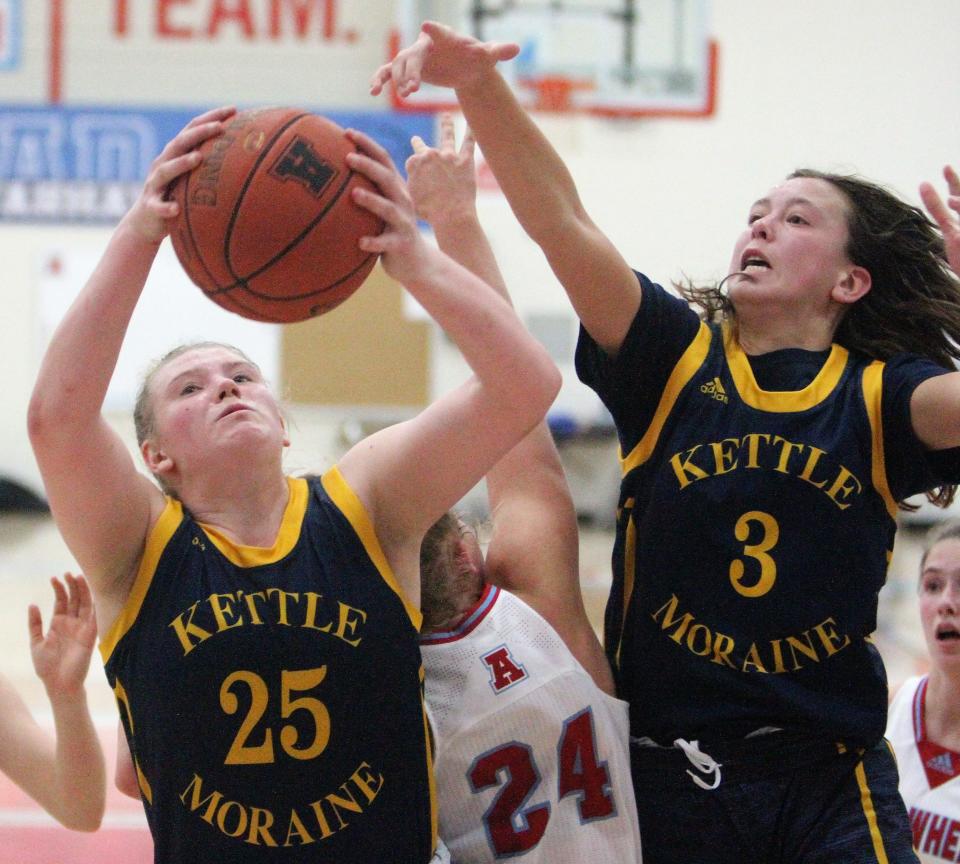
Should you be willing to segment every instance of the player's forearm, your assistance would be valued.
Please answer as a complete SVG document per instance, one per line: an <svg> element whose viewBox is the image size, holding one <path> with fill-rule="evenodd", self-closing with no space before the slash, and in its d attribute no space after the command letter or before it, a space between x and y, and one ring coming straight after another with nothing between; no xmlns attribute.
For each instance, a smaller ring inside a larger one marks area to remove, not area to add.
<svg viewBox="0 0 960 864"><path fill-rule="evenodd" d="M431 224L440 249L461 265L484 281L502 297L512 304L503 276L497 263L488 238L482 227L475 209L466 207L462 210L450 213L443 219Z"/></svg>
<svg viewBox="0 0 960 864"><path fill-rule="evenodd" d="M52 775L55 779L49 801L45 805L52 815L66 826L75 830L94 831L100 826L105 808L106 774L104 755L88 707L85 693L83 691L67 696L50 696L55 725L56 745Z"/></svg>
<svg viewBox="0 0 960 864"><path fill-rule="evenodd" d="M569 495L561 462L547 425L543 422L539 424L487 473L488 496L493 510L511 494L535 495L542 494L547 502L554 501L557 494ZM440 249L485 281L510 303L508 289L488 239L474 208L464 208L435 223L434 230Z"/></svg>
<svg viewBox="0 0 960 864"><path fill-rule="evenodd" d="M560 239L557 228L568 222L572 224L583 215L582 206L572 177L555 149L527 112L522 107L499 72L493 69L482 80L456 90L459 103L467 121L515 215L526 232L545 250Z"/></svg>
<svg viewBox="0 0 960 864"><path fill-rule="evenodd" d="M510 305L485 282L448 256L437 253L435 260L407 287L456 345L479 381L491 397L533 415L545 413L559 389L561 375L546 350L528 332Z"/></svg>

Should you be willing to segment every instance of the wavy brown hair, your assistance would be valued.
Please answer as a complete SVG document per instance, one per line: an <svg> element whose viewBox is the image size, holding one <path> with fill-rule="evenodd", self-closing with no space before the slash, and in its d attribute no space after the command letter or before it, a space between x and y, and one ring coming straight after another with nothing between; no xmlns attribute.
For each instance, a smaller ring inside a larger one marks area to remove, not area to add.
<svg viewBox="0 0 960 864"><path fill-rule="evenodd" d="M797 169L787 179L806 178L822 180L834 186L846 199L848 237L846 253L852 263L865 268L871 274L871 290L845 312L832 341L872 359L887 360L898 353L913 353L924 357L953 372L960 357L960 280L948 264L942 235L937 225L919 208L908 204L886 188L855 175L832 174L811 169ZM705 321L729 320L736 327L735 310L722 289L723 281L712 285L697 285L691 282L674 283L680 295L699 309ZM944 485L928 492L926 497L937 506L945 507L953 500L956 485Z"/></svg>
<svg viewBox="0 0 960 864"><path fill-rule="evenodd" d="M431 632L450 622L464 606L464 595L469 594L473 600L482 587L482 580L474 570L466 556L462 552L461 541L465 530L459 517L454 511L447 511L426 533L421 543L420 558L421 610L423 616L421 632Z"/></svg>

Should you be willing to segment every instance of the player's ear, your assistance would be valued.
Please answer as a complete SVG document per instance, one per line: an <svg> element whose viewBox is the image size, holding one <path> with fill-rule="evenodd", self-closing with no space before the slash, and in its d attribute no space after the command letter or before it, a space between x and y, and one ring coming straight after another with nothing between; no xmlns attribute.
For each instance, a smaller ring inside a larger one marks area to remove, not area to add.
<svg viewBox="0 0 960 864"><path fill-rule="evenodd" d="M173 459L159 446L159 443L148 437L141 445L140 450L144 463L152 475L160 475L168 473L173 469L174 465Z"/></svg>
<svg viewBox="0 0 960 864"><path fill-rule="evenodd" d="M841 303L850 304L857 302L870 291L872 284L872 278L870 273L866 268L856 265L852 265L844 271L834 288L832 294L834 300Z"/></svg>

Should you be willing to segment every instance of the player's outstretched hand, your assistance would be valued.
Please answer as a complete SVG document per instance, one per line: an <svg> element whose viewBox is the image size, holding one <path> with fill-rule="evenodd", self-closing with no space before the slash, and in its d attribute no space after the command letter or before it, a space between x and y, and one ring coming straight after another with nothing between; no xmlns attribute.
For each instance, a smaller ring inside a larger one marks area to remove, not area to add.
<svg viewBox="0 0 960 864"><path fill-rule="evenodd" d="M224 123L237 112L234 107L219 107L206 112L192 119L174 138L170 140L152 163L140 195L124 219L128 226L147 241L159 244L169 231L169 220L178 214L178 205L167 197L168 187L175 179L200 164L201 156L197 148L207 139L222 133Z"/></svg>
<svg viewBox="0 0 960 864"><path fill-rule="evenodd" d="M418 215L434 225L454 221L463 216L473 216L476 211L475 141L468 128L459 149L457 149L453 116L445 112L440 118L440 134L437 148L428 147L418 135L411 138L414 154L406 161L407 183Z"/></svg>
<svg viewBox="0 0 960 864"><path fill-rule="evenodd" d="M411 45L401 50L391 62L383 65L373 75L370 91L372 95L379 95L386 83L392 80L399 96L404 97L419 89L421 83L454 88L465 87L478 80L499 62L511 59L519 53L521 47L517 43L483 42L473 37L459 34L448 26L435 22L428 21L423 23L419 36Z"/></svg>
<svg viewBox="0 0 960 864"><path fill-rule="evenodd" d="M931 183L922 183L919 190L924 205L941 230L944 238L947 257L954 272L960 275L960 218L960 177L952 166L945 166L943 174L948 186L948 195L946 203Z"/></svg>
<svg viewBox="0 0 960 864"><path fill-rule="evenodd" d="M348 129L345 134L357 145L359 152L348 153L346 159L350 168L364 175L377 187L377 192L358 186L353 188L352 193L355 202L384 221L386 226L379 235L360 238L359 247L365 251L380 254L382 262L388 273L400 282L408 285L422 275L434 252L425 241L418 227L414 206L405 182L397 170L388 152L370 137L356 130Z"/></svg>
<svg viewBox="0 0 960 864"><path fill-rule="evenodd" d="M40 610L35 604L28 607L28 621L32 661L36 672L50 694L67 695L78 692L83 688L96 638L97 626L90 590L84 577L65 573L66 588L58 578L51 578L55 601L48 631L44 635Z"/></svg>

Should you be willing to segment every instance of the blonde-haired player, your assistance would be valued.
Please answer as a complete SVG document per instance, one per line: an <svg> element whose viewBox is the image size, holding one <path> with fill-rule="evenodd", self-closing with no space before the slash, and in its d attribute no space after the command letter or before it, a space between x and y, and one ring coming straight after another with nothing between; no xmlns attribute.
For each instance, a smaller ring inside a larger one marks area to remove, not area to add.
<svg viewBox="0 0 960 864"><path fill-rule="evenodd" d="M580 590L576 515L558 454L546 424L542 423L486 474L493 529L485 561L475 534L450 513L429 531L421 548L422 653L426 675L426 698L437 742L436 765L441 835L457 864L492 861L507 857L529 864L580 864L585 861L640 862L640 838L630 775L627 704L613 697L613 680L606 658L586 615ZM469 132L457 151L451 117L443 116L438 150L414 138L415 153L407 162L409 188L419 215L431 222L441 249L507 296L506 288L475 210L474 144Z"/></svg>

